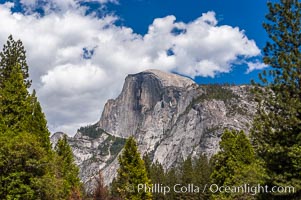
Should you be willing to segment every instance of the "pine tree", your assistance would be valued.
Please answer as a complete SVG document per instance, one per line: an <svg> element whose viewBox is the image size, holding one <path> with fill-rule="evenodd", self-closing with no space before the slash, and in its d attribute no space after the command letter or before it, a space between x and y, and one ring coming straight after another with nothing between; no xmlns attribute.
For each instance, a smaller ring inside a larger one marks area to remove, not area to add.
<svg viewBox="0 0 301 200"><path fill-rule="evenodd" d="M31 86L31 81L27 79L29 78L28 67L26 60L26 53L25 49L21 40L15 41L12 36L11 34L8 38L6 45L4 45L3 50L0 54L0 88L2 84L4 80L5 80L9 77L13 67L19 64L23 75L23 80L27 89Z"/></svg>
<svg viewBox="0 0 301 200"><path fill-rule="evenodd" d="M150 179L152 184L154 184L166 186L166 181L165 172L162 165L156 160L153 164L151 164L149 171L149 177ZM162 200L166 199L164 194L160 192L157 192L152 194L153 196L152 200Z"/></svg>
<svg viewBox="0 0 301 200"><path fill-rule="evenodd" d="M194 177L192 160L191 156L188 156L184 162L182 163L181 170L181 181L183 184L187 184L195 182L194 181Z"/></svg>
<svg viewBox="0 0 301 200"><path fill-rule="evenodd" d="M0 115L3 119L3 129L7 129L12 130L16 133L23 131L36 135L43 145L43 146L49 150L51 147L49 138L50 134L47 127L47 122L43 113L40 105L35 95L35 90L31 96L24 85L23 77L20 66L18 64L11 68L10 73L2 83L2 87L0 89Z"/></svg>
<svg viewBox="0 0 301 200"><path fill-rule="evenodd" d="M25 86L23 81L23 77L20 66L17 64L13 66L12 65L10 73L7 75L6 79L1 81L2 85L0 89L0 114L3 119L3 123L5 128L18 132L22 130L26 130L29 126L29 124L31 113L31 104L29 94Z"/></svg>
<svg viewBox="0 0 301 200"><path fill-rule="evenodd" d="M180 183L184 186L186 186L189 184L194 184L195 182L194 170L191 156L188 156L183 162L181 166L180 167L180 171L179 175L180 179ZM177 194L177 198L175 199L184 199L191 200L196 199L197 194L192 192L185 192Z"/></svg>
<svg viewBox="0 0 301 200"><path fill-rule="evenodd" d="M212 157L213 169L211 176L211 182L220 186L240 186L244 184L248 184L251 186L255 185L262 184L265 174L260 162L256 159L255 152L249 140L243 132L234 131L230 131L226 130L223 134L220 143L220 150L217 154ZM216 193L212 194L212 199L221 199L225 200L240 199L255 199L255 195L250 193L244 192L240 192L238 193Z"/></svg>
<svg viewBox="0 0 301 200"><path fill-rule="evenodd" d="M121 156L120 155L118 159L120 167L119 167L116 181L114 183L116 190L115 192L118 193L119 197L126 200L139 200L143 199L145 200L152 199L152 193L143 191L138 191L138 184L145 184L146 186L150 186L150 181L147 176L147 174L143 160L142 160L138 151L137 145L134 138L128 138Z"/></svg>
<svg viewBox="0 0 301 200"><path fill-rule="evenodd" d="M209 199L209 190L205 191L204 188L206 184L210 183L211 166L208 159L206 155L200 155L199 157L195 159L194 172L194 176L195 182L193 183L200 187L201 191L201 192L197 194L197 198L195 199L201 200L205 200Z"/></svg>
<svg viewBox="0 0 301 200"><path fill-rule="evenodd" d="M60 177L64 180L64 184L65 194L68 196L70 196L74 190L78 190L80 186L80 181L78 177L79 170L77 166L75 165L73 156L71 148L68 143L66 134L64 137L58 141L55 147L55 150L59 158L60 164L60 166L59 164L61 174Z"/></svg>
<svg viewBox="0 0 301 200"><path fill-rule="evenodd" d="M79 192L78 187L79 179L77 178L78 172L73 165L68 163L72 159L69 155L71 150L61 144L60 152L56 153L50 148L49 132L47 128L47 122L35 94L30 95L26 88L31 84L28 80L28 71L25 56L25 51L21 41L14 42L11 36L0 56L1 59L0 64L0 199L34 199L32 200L40 199L47 200L58 199L58 200L77 197Z"/></svg>
<svg viewBox="0 0 301 200"><path fill-rule="evenodd" d="M43 181L47 172L48 159L47 153L45 150L37 140L36 136L33 135L26 132L22 132L21 134L16 134L9 130L0 135L0 199L43 199L47 199L42 195L44 189L50 189L45 185L40 185L36 183ZM55 193L52 195L55 196Z"/></svg>
<svg viewBox="0 0 301 200"><path fill-rule="evenodd" d="M270 66L271 69L260 74L261 83L255 84L255 92L259 106L258 111L258 115L254 122L254 125L251 133L255 149L260 158L264 160L268 175L267 185L272 186L294 186L297 193L287 193L277 194L273 193L267 194L266 198L273 199L301 199L301 98L301 8L301 2L297 0L281 0L277 3L268 2L269 13L266 16L267 22L263 25L267 32L270 39L267 43L264 49L264 63Z"/></svg>
<svg viewBox="0 0 301 200"><path fill-rule="evenodd" d="M174 167L171 168L167 171L165 181L166 179L166 185L172 188L173 187L177 184L181 183L180 182L179 177L177 173L177 169ZM171 192L166 194L165 197L168 200L175 200L177 197L177 195L172 189Z"/></svg>
<svg viewBox="0 0 301 200"><path fill-rule="evenodd" d="M33 92L31 96L30 95L31 105L31 115L29 123L29 132L31 132L35 134L39 137L39 139L45 148L50 150L51 148L50 140L49 139L50 133L47 127L47 123L46 118L43 112L39 102L37 99L35 90L33 90Z"/></svg>
<svg viewBox="0 0 301 200"><path fill-rule="evenodd" d="M146 153L143 155L143 159L145 166L148 178L151 179L151 171L152 161L151 161L148 153Z"/></svg>

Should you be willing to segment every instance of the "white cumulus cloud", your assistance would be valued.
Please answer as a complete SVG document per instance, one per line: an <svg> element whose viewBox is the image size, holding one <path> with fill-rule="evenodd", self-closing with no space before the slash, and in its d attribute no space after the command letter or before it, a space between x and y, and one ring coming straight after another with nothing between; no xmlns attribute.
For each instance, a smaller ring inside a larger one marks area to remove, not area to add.
<svg viewBox="0 0 301 200"><path fill-rule="evenodd" d="M151 68L159 69L165 71L173 71L193 78L197 76L209 76L214 77L216 73L230 72L234 63L245 62L250 58L260 55L260 51L253 40L248 39L244 32L238 28L225 25L219 26L214 13L211 11L188 23L178 22L173 15L155 19L145 35L137 34L129 27L114 25L118 17L110 15L100 18L95 15L86 15L81 8L77 8L79 0L68 0L69 5L76 5L65 12L50 12L43 16L35 13L11 13L12 4L0 4L0 35L0 46L4 44L9 34L13 35L15 39L21 39L27 51L27 58L34 87L46 114L51 131L64 131L72 135L82 125L95 122L99 119L103 106L107 99L114 98L119 94L126 75L130 73L136 73ZM36 0L27 1L28 6L35 6ZM101 4L108 1L100 0ZM62 1L51 0L57 3ZM252 70L252 64L248 65Z"/></svg>
<svg viewBox="0 0 301 200"><path fill-rule="evenodd" d="M248 68L246 73L249 73L255 70L260 70L265 68L269 66L257 60L254 62L247 62Z"/></svg>
<svg viewBox="0 0 301 200"><path fill-rule="evenodd" d="M96 2L100 3L102 5L109 3L113 3L117 4L119 0L20 0L20 2L26 13L32 13L39 9L43 10L47 15L47 13L56 12L63 13L67 12L71 10L78 9L84 11L86 7L82 6L83 3Z"/></svg>

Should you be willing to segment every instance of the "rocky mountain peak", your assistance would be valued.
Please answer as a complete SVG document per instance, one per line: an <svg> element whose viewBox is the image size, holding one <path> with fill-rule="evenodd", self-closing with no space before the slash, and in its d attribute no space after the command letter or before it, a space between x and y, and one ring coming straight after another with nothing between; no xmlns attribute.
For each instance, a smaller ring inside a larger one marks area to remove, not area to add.
<svg viewBox="0 0 301 200"><path fill-rule="evenodd" d="M191 98L180 99L181 95L189 91L198 86L191 79L170 73L163 72L159 70L152 69L135 74L127 75L121 94L114 100L109 100L105 106L98 126L101 127L106 131L114 135L118 135L120 137L127 137L131 135L135 135L145 120L154 109L158 109L166 104L167 106L176 105L178 101L183 101L182 106L185 106Z"/></svg>
<svg viewBox="0 0 301 200"><path fill-rule="evenodd" d="M195 82L189 78L181 76L176 74L164 72L156 69L150 69L140 73L148 74L148 73L158 78L164 87L172 86L177 87L187 87L191 85L195 84Z"/></svg>
<svg viewBox="0 0 301 200"><path fill-rule="evenodd" d="M147 151L153 160L161 163L166 170L189 156L204 154L211 156L219 150L219 142L224 129L230 129L243 130L247 133L256 111L256 105L250 93L250 86L198 85L188 78L152 69L135 74L127 75L122 91L116 99L108 100L104 107L100 120L96 124L79 129L78 133L73 137L68 139L74 153L76 162L80 167L80 175L87 189L93 189L98 170L102 170L106 184L110 183L116 174L118 166L117 158L123 147L126 138L132 135L137 139L139 151L142 155ZM54 134L55 138L60 138L62 134Z"/></svg>
<svg viewBox="0 0 301 200"><path fill-rule="evenodd" d="M66 134L62 132L55 132L50 138L50 139L52 146L52 147L56 147L55 146L60 139L61 139L66 135L67 137L67 134Z"/></svg>

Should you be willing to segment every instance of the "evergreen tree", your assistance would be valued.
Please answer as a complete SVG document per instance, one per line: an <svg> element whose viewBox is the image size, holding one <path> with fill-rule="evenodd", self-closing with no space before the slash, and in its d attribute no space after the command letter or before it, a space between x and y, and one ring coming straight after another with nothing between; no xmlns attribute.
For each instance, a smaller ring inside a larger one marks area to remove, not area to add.
<svg viewBox="0 0 301 200"><path fill-rule="evenodd" d="M195 159L194 172L194 176L195 182L193 183L200 187L201 191L201 192L197 194L197 198L195 199L201 200L205 200L209 199L209 191L204 191L204 188L206 184L210 183L210 181L211 167L208 159L206 155L200 155L199 157Z"/></svg>
<svg viewBox="0 0 301 200"><path fill-rule="evenodd" d="M226 130L223 134L220 143L220 150L217 154L212 157L213 169L211 176L211 182L220 186L240 186L245 184L249 184L251 186L255 185L262 184L265 174L260 162L256 159L254 150L249 140L243 132L234 131L230 131ZM249 193L245 192L229 193L216 193L212 194L212 199L221 199L225 200L240 199L255 199L254 194Z"/></svg>
<svg viewBox="0 0 301 200"><path fill-rule="evenodd" d="M144 154L143 159L145 163L146 168L148 172L148 176L152 184L158 184L164 186L168 186L172 189L170 192L164 195L163 193L152 193L152 200L168 200L185 199L201 200L205 200L209 199L210 195L208 191L203 191L203 187L210 182L210 178L211 170L210 163L205 155L201 155L193 160L190 156L185 160L184 160L177 165L170 169L166 172L161 164L157 161L151 164L148 154ZM174 192L173 188L176 184L180 184L184 186L191 184L200 188L200 192L198 193L186 192L188 193L178 193ZM117 184L114 180L112 185Z"/></svg>
<svg viewBox="0 0 301 200"><path fill-rule="evenodd" d="M156 160L150 167L149 172L149 177L151 181L152 184L162 185L165 186L166 184L165 173L162 165ZM164 194L160 192L157 192L152 194L153 196L152 200L161 200L166 199Z"/></svg>
<svg viewBox="0 0 301 200"><path fill-rule="evenodd" d="M25 49L21 40L15 41L12 36L11 34L8 38L7 43L4 45L3 50L0 54L0 88L2 84L4 80L5 80L9 77L13 67L17 65L17 64L20 65L21 70L23 75L23 80L25 84L26 88L29 88L31 84L31 81L27 79L29 78L28 67L26 60L26 53Z"/></svg>
<svg viewBox="0 0 301 200"><path fill-rule="evenodd" d="M180 180L177 173L177 169L174 167L171 168L167 171L165 181L166 179L166 185L172 188L173 190L174 185L179 184ZM177 195L172 189L171 192L166 194L165 197L168 200L175 200L177 197Z"/></svg>
<svg viewBox="0 0 301 200"><path fill-rule="evenodd" d="M178 177L175 182L184 186L194 186L194 188L198 187L199 188L199 192L190 191L186 192L178 193L173 194L173 199L201 200L205 200L209 199L209 195L208 191L203 190L204 186L210 182L210 175L211 171L209 163L207 158L205 155L201 155L198 157L193 159L189 156L175 168L175 172L177 177Z"/></svg>
<svg viewBox="0 0 301 200"><path fill-rule="evenodd" d="M0 115L3 119L3 129L15 130L13 131L18 134L21 131L27 131L28 133L35 134L42 143L44 147L50 150L51 147L49 138L50 134L47 127L47 122L43 113L40 105L35 95L35 90L32 95L29 94L24 84L23 77L20 66L18 64L11 68L11 71L7 79L2 82L2 86L0 89Z"/></svg>
<svg viewBox="0 0 301 200"><path fill-rule="evenodd" d="M270 66L271 69L260 74L261 83L255 84L255 92L259 106L257 119L255 119L252 131L252 138L256 152L264 160L268 175L267 185L272 186L294 186L297 193L284 193L280 194L270 193L264 198L275 199L301 199L301 100L301 10L301 2L297 0L281 0L277 3L268 2L269 13L266 16L267 22L263 25L267 32L270 39L267 43L264 49L264 63Z"/></svg>
<svg viewBox="0 0 301 200"><path fill-rule="evenodd" d="M28 92L24 84L23 80L23 76L21 70L20 65L16 64L10 68L12 69L8 75L7 75L6 79L1 81L2 85L0 89L0 115L2 116L3 120L4 127L8 129L13 130L17 132L25 130L29 127L29 123L31 114L31 106L30 97Z"/></svg>
<svg viewBox="0 0 301 200"><path fill-rule="evenodd" d="M33 90L33 92L31 96L30 95L31 105L31 115L29 123L29 132L31 132L39 136L39 140L40 140L44 147L50 150L51 148L50 140L49 139L50 133L47 127L47 123L46 119L39 102L37 99L35 90Z"/></svg>
<svg viewBox="0 0 301 200"><path fill-rule="evenodd" d="M181 173L180 175L182 184L186 184L193 183L195 179L194 179L195 177L194 176L192 160L191 156L188 156L186 160L185 159L183 163L182 164L181 169Z"/></svg>
<svg viewBox="0 0 301 200"><path fill-rule="evenodd" d="M73 159L69 149L61 142L57 153L50 149L50 145L49 132L47 128L47 122L35 94L35 90L31 96L27 90L30 84L28 80L28 71L25 56L25 50L20 41L14 42L11 36L0 56L1 59L0 64L0 199L50 200L54 199L61 200L69 198L72 199L78 199L79 190L77 186L79 185L78 172L73 165L68 162Z"/></svg>
<svg viewBox="0 0 301 200"><path fill-rule="evenodd" d="M193 165L192 160L193 159L189 156L186 160L185 159L180 167L179 175L180 179L180 183L184 186L186 186L189 184L194 184L195 182L195 177ZM197 194L192 192L184 192L182 193L178 193L176 199L191 200L196 199Z"/></svg>
<svg viewBox="0 0 301 200"><path fill-rule="evenodd" d="M151 171L152 161L151 161L148 153L146 153L143 155L143 159L145 166L148 178L151 179Z"/></svg>
<svg viewBox="0 0 301 200"><path fill-rule="evenodd" d="M58 141L55 147L55 150L58 156L60 163L59 168L60 166L61 177L64 181L64 185L65 193L68 196L72 194L72 192L78 190L80 187L80 181L78 177L79 170L77 166L75 165L73 156L71 148L68 143L66 134L64 137Z"/></svg>
<svg viewBox="0 0 301 200"><path fill-rule="evenodd" d="M43 148L34 135L24 132L17 134L9 130L0 135L0 199L18 199L23 200L50 199L59 196L59 190L53 190L52 186L50 182L54 183L54 180L50 181L48 178L54 176L49 170L49 159L47 151ZM47 194L47 190L53 191L51 195ZM54 185L59 185L57 180ZM47 174L52 174L48 177ZM42 183L48 183L46 184L40 184Z"/></svg>
<svg viewBox="0 0 301 200"><path fill-rule="evenodd" d="M115 191L112 193L117 193L120 198L127 200L141 200L141 199L145 200L152 199L152 194L147 191L138 191L138 184L145 184L146 186L150 186L150 180L148 179L145 167L144 162L141 158L134 137L128 138L121 156L120 155L118 159L120 166L118 170L117 178L114 184Z"/></svg>

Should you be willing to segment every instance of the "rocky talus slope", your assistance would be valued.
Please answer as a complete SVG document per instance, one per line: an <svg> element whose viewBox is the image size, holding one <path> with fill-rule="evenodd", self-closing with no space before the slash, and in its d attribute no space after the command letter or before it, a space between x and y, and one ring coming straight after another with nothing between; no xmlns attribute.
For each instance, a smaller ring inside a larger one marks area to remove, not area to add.
<svg viewBox="0 0 301 200"><path fill-rule="evenodd" d="M68 139L76 159L76 163L80 166L81 178L88 188L93 188L94 178L99 169L103 171L106 183L110 183L115 175L118 164L117 158L127 137L133 135L137 139L141 154L148 152L154 161L158 160L167 169L191 155L205 154L211 156L219 150L218 144L224 128L244 130L247 134L256 110L256 105L250 92L251 86L198 85L189 78L156 70L148 70L140 73L127 76L121 94L115 99L108 100L103 110L101 118L96 124L79 129L76 135ZM57 133L52 136L53 142L62 137L62 133Z"/></svg>

